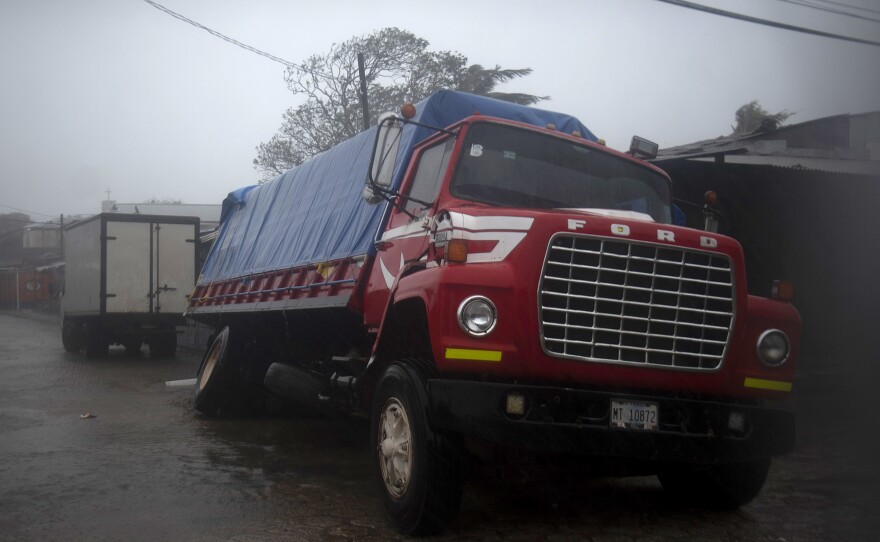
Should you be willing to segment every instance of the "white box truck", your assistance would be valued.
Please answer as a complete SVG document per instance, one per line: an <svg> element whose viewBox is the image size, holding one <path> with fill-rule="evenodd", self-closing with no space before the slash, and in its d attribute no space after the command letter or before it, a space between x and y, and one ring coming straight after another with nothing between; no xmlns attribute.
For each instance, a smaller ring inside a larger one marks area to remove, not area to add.
<svg viewBox="0 0 880 542"><path fill-rule="evenodd" d="M146 342L152 356L172 356L177 346L177 327L185 324L183 313L187 306L187 297L194 288L197 269L197 250L200 220L196 217L103 213L67 226L64 233L65 278L62 301L62 342L67 351L84 353L90 357L105 356L111 344L123 345L127 351L136 352Z"/></svg>

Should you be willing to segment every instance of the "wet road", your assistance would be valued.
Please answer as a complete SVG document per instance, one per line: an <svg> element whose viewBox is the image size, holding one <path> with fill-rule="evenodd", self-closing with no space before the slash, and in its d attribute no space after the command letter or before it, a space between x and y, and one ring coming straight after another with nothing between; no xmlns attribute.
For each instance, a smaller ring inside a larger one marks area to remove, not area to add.
<svg viewBox="0 0 880 542"><path fill-rule="evenodd" d="M107 360L89 360L63 351L56 321L0 314L0 540L399 540L386 523L369 471L367 424L355 419L330 420L318 418L209 419L192 412L190 389L165 388L165 381L194 377L199 355L182 349L174 360L126 356L123 349L112 348ZM878 438L863 438L864 429L877 435L877 421L858 431L835 414L846 410L850 393L829 393L828 383L796 398L802 427L797 452L776 462L764 491L753 503L734 513L720 513L678 508L668 502L654 477L617 480L570 480L565 484L529 483L530 473L499 481L493 469L475 468L468 482L458 521L438 540L591 540L595 541L710 540L871 540L878 531ZM88 411L96 417L80 419Z"/></svg>

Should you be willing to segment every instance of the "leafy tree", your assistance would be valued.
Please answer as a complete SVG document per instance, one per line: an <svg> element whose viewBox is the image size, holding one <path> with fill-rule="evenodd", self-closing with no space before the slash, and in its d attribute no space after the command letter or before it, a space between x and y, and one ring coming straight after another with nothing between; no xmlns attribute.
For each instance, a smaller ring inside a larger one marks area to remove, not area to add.
<svg viewBox="0 0 880 542"><path fill-rule="evenodd" d="M763 131L771 131L776 129L795 113L784 110L775 114L771 114L762 107L757 100L753 100L737 109L735 115L736 125L732 126L734 135L743 135L752 133L760 129Z"/></svg>
<svg viewBox="0 0 880 542"><path fill-rule="evenodd" d="M291 67L284 73L288 88L296 95L305 95L306 103L285 111L281 128L270 140L258 146L254 166L269 178L279 174L361 131L363 127L359 93L360 87L357 59L359 51L365 55L365 74L368 86L370 124L376 124L378 115L386 111L395 111L406 101L417 101L442 88L456 89L522 104L532 104L548 98L522 93L503 93L495 90L497 85L530 74L531 68L503 69L498 65L488 69L478 64L468 65L466 57L459 53L447 51L427 52L428 42L407 31L394 28L386 28L332 46L327 54L310 56L298 67Z"/></svg>

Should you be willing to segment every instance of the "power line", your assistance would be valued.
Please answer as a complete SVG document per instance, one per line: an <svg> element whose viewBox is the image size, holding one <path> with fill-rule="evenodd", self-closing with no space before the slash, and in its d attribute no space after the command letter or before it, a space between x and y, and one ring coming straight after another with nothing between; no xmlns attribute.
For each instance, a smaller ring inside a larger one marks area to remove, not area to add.
<svg viewBox="0 0 880 542"><path fill-rule="evenodd" d="M819 31L777 22L723 10L683 0L656 0L658 1L678 6L721 16L782 29L824 37L879 47L880 47L880 42Z"/></svg>
<svg viewBox="0 0 880 542"><path fill-rule="evenodd" d="M830 4L840 6L848 9L861 11L871 13L880 14L880 10L873 9L835 1L831 0L816 0L817 2L826 4Z"/></svg>
<svg viewBox="0 0 880 542"><path fill-rule="evenodd" d="M1 204L0 203L0 207L32 215L38 215L47 217L54 218L58 215L52 215L41 213L26 210Z"/></svg>
<svg viewBox="0 0 880 542"><path fill-rule="evenodd" d="M187 23L197 28L204 30L214 36L248 51L259 55L281 64L289 68L293 68L322 77L329 79L333 79L335 77L309 69L303 66L286 60L236 40L171 10L160 4L152 0L142 0L159 10L177 19Z"/></svg>
<svg viewBox="0 0 880 542"><path fill-rule="evenodd" d="M778 1L830 13L868 21L880 23L880 19L852 13L842 9L817 5L806 0L778 0Z"/></svg>

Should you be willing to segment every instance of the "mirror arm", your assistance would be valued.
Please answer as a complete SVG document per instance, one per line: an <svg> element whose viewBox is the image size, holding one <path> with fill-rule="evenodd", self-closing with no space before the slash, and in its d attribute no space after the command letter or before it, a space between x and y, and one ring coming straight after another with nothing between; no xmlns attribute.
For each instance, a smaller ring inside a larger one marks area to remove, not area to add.
<svg viewBox="0 0 880 542"><path fill-rule="evenodd" d="M410 124L421 127L429 129L437 132L441 132L450 135L457 135L456 131L449 130L431 125L422 123L409 119L402 117L392 116L382 120L386 122L391 120L399 122L403 124Z"/></svg>
<svg viewBox="0 0 880 542"><path fill-rule="evenodd" d="M450 135L457 135L457 132L422 123L404 118L397 118L397 120L403 123L408 124L412 124L417 126L444 133Z"/></svg>
<svg viewBox="0 0 880 542"><path fill-rule="evenodd" d="M402 206L395 202L395 198L399 197L417 202L427 206L428 203L401 195L395 191L386 190L378 185L371 184L371 189L384 200L389 203L400 211L404 213L414 220L418 218L418 217L410 212Z"/></svg>

